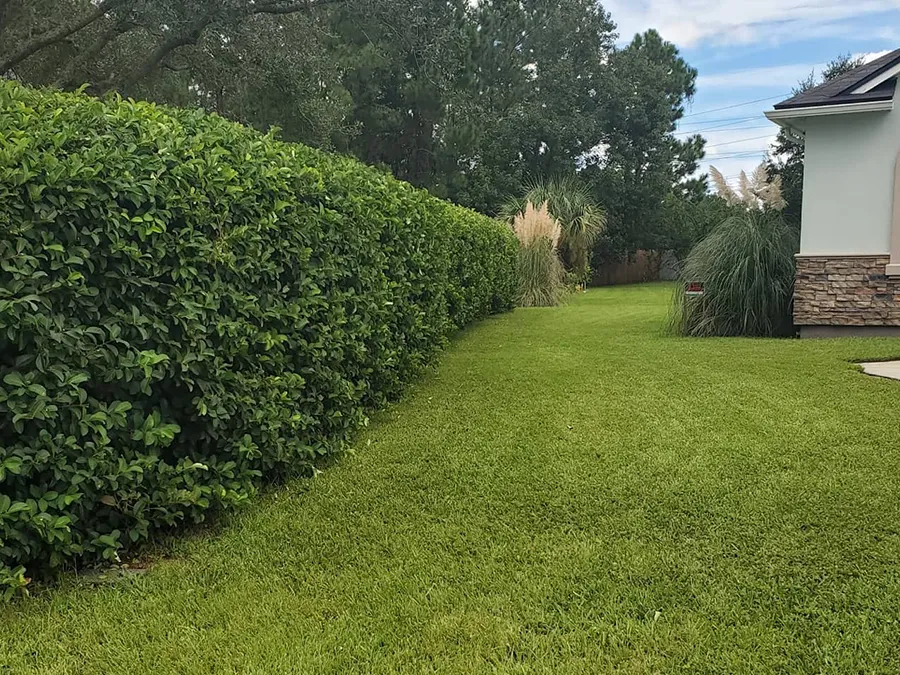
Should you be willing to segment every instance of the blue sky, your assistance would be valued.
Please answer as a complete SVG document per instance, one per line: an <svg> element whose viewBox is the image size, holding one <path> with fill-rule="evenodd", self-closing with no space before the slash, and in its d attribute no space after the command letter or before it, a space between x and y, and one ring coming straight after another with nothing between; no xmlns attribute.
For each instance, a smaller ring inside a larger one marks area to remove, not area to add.
<svg viewBox="0 0 900 675"><path fill-rule="evenodd" d="M900 47L900 0L745 0L735 3L721 0L607 0L603 3L618 25L623 42L635 33L654 27L668 40L678 45L684 57L699 71L698 91L680 127L683 132L700 131L708 140L706 166L713 163L728 179L759 164L777 129L763 117L763 111L789 95L793 86L813 70L820 73L823 65L842 53L873 55Z"/></svg>

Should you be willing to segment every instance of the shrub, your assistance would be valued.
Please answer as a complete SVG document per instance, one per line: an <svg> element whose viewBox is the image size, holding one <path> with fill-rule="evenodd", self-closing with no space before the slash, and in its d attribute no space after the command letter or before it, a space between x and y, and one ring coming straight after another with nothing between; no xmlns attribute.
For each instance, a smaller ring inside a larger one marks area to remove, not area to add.
<svg viewBox="0 0 900 675"><path fill-rule="evenodd" d="M727 204L726 200L716 195L706 195L696 200L671 192L664 200L661 221L664 225L665 236L660 243L662 250L671 250L679 261L683 260L694 247L707 236L717 226L730 216L738 214L745 209Z"/></svg>
<svg viewBox="0 0 900 675"><path fill-rule="evenodd" d="M516 215L513 221L513 228L519 241L518 283L519 287L518 298L519 304L524 307L556 306L565 295L564 270L557 249L561 235L561 225L549 215L547 204L543 203L539 209L529 202L522 213Z"/></svg>
<svg viewBox="0 0 900 675"><path fill-rule="evenodd" d="M544 181L536 181L527 186L524 196L510 198L501 208L501 217L511 223L524 212L528 204L546 204L551 217L559 223L561 232L558 249L573 285L586 284L590 277L590 260L592 248L606 226L606 212L594 200L589 189L573 177L562 177Z"/></svg>
<svg viewBox="0 0 900 675"><path fill-rule="evenodd" d="M214 116L150 104L35 91L4 81L0 85L0 551L0 583L8 595L25 582L25 573L42 573L75 560L116 559L121 549L147 538L155 529L204 520L207 514L246 501L260 481L307 468L318 457L341 449L372 407L395 395L437 353L451 332L487 314L512 308L516 291L517 241L503 224L444 202L355 161L280 142Z"/></svg>
<svg viewBox="0 0 900 675"><path fill-rule="evenodd" d="M692 250L682 265L681 280L683 284L701 282L704 286L704 296L686 297L683 287L676 289L670 323L671 330L678 334L690 336L770 336L787 335L792 331L791 304L795 272L794 255L797 249L796 231L786 225L778 212L752 210L739 212L720 224Z"/></svg>

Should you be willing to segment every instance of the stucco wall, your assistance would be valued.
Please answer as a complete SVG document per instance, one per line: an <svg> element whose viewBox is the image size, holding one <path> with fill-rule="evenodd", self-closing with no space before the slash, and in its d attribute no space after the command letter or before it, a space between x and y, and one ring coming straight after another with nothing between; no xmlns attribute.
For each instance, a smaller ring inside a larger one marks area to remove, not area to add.
<svg viewBox="0 0 900 675"><path fill-rule="evenodd" d="M805 119L806 143L804 193L800 254L807 255L885 254L890 251L894 173L900 141L900 86L891 111L817 117Z"/></svg>

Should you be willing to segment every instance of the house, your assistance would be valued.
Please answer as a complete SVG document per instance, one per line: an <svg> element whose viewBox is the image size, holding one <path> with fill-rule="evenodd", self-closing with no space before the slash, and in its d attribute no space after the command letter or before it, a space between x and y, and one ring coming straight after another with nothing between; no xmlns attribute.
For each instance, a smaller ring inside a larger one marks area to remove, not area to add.
<svg viewBox="0 0 900 675"><path fill-rule="evenodd" d="M766 116L806 144L800 251L798 255L793 318L803 337L851 335L900 335L900 86L900 48L824 84L801 93L776 105Z"/></svg>

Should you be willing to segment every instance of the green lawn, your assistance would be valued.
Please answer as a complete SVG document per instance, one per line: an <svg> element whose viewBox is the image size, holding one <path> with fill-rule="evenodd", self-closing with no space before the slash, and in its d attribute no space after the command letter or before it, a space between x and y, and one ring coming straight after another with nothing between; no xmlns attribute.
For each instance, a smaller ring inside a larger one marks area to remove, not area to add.
<svg viewBox="0 0 900 675"><path fill-rule="evenodd" d="M559 309L521 310L486 322L460 336L432 373L360 437L357 449L318 477L275 490L210 533L176 539L169 556L136 580L95 588L68 580L61 588L0 610L0 673L205 673L781 673L900 673L900 383L861 375L851 360L900 356L900 340L787 341L673 339L659 334L670 290L660 285L591 291Z"/></svg>

